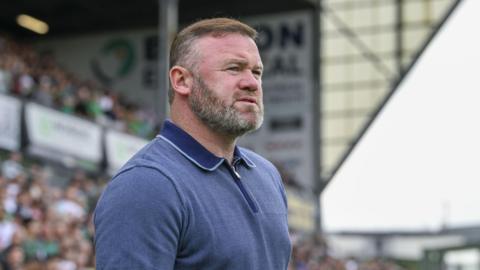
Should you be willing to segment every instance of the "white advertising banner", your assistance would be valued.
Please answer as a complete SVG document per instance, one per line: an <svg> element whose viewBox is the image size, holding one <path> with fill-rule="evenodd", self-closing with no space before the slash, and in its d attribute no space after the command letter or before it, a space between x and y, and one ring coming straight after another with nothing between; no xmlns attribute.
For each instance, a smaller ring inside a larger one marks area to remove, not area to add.
<svg viewBox="0 0 480 270"><path fill-rule="evenodd" d="M4 95L0 95L0 147L11 151L15 151L19 150L20 146L20 132L21 110L21 103L18 99Z"/></svg>
<svg viewBox="0 0 480 270"><path fill-rule="evenodd" d="M61 159L67 157L72 157L96 163L100 162L102 157L101 138L102 130L100 126L86 120L59 112L34 103L27 103L25 109L26 125L29 138L31 145L36 149L42 149L46 152L50 151L64 155L56 158Z"/></svg>
<svg viewBox="0 0 480 270"><path fill-rule="evenodd" d="M279 169L285 182L305 188L310 190L314 185L314 176L313 151L318 151L318 147L313 145L312 129L313 103L312 99L313 83L313 75L312 71L313 63L312 14L307 11L270 15L249 18L247 22L255 28L259 33L258 45L264 66L263 85L265 109L264 123L261 129L243 138L240 143L245 146L263 155L275 164Z"/></svg>
<svg viewBox="0 0 480 270"><path fill-rule="evenodd" d="M109 172L113 174L115 172L139 150L146 145L149 141L131 135L110 130L108 130L105 136L106 152L108 167Z"/></svg>

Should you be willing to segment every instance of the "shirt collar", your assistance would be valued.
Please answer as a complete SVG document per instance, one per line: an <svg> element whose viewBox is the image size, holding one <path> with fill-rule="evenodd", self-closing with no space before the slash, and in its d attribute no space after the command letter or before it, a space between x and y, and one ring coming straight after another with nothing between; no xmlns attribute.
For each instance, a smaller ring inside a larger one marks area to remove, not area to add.
<svg viewBox="0 0 480 270"><path fill-rule="evenodd" d="M214 155L187 133L172 122L168 120L166 120L160 133L157 137L161 138L174 147L178 151L197 166L208 171L212 171L219 167L225 159ZM256 166L250 159L248 159L239 147L235 146L234 153L234 163L241 161L251 168Z"/></svg>

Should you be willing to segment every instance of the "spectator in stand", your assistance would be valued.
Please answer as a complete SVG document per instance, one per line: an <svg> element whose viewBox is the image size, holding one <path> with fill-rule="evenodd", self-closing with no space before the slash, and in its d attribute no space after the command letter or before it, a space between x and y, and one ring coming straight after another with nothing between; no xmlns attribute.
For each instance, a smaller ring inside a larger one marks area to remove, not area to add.
<svg viewBox="0 0 480 270"><path fill-rule="evenodd" d="M23 250L21 246L17 245L12 245L5 249L2 253L1 265L3 269L4 270L22 270L25 260L25 255Z"/></svg>
<svg viewBox="0 0 480 270"><path fill-rule="evenodd" d="M61 105L60 110L61 111L67 114L73 114L75 113L75 109L76 101L74 96L70 95L64 95L61 101Z"/></svg>
<svg viewBox="0 0 480 270"><path fill-rule="evenodd" d="M17 197L17 206L15 211L15 215L21 220L22 224L26 225L33 220L34 220L33 201L29 192L25 187L21 187L22 190L20 192Z"/></svg>
<svg viewBox="0 0 480 270"><path fill-rule="evenodd" d="M10 70L9 69L7 61L7 57L3 56L0 56L0 94L8 94L11 88L12 80L12 74ZM1 50L0 53L1 55Z"/></svg>
<svg viewBox="0 0 480 270"><path fill-rule="evenodd" d="M99 105L100 108L104 116L108 117L111 121L115 119L114 111L113 113L114 101L115 100L114 96L110 90L104 90L98 101Z"/></svg>
<svg viewBox="0 0 480 270"><path fill-rule="evenodd" d="M37 103L43 105L47 107L53 107L53 104L54 105L52 92L53 92L53 84L50 77L43 74L40 78L39 87L38 85L38 90L33 93L32 96L32 100Z"/></svg>
<svg viewBox="0 0 480 270"><path fill-rule="evenodd" d="M344 270L358 270L359 267L358 264L357 260L352 257L348 257L350 258L346 259L345 266L346 269Z"/></svg>
<svg viewBox="0 0 480 270"><path fill-rule="evenodd" d="M19 175L24 173L24 169L22 164L21 163L23 158L21 153L19 152L12 152L9 157L9 159L8 159L3 162L1 167L2 171L2 176L7 180L12 180L18 177Z"/></svg>
<svg viewBox="0 0 480 270"><path fill-rule="evenodd" d="M27 227L26 234L26 238L22 245L24 250L26 259L29 260L45 260L47 256L46 248L45 248L43 240L43 223L37 220L33 220L25 225Z"/></svg>
<svg viewBox="0 0 480 270"><path fill-rule="evenodd" d="M71 219L76 221L81 220L85 218L87 213L85 212L86 208L86 198L79 192L77 188L73 186L69 186L65 192L64 198L58 201L53 205L56 215L57 215L63 218Z"/></svg>
<svg viewBox="0 0 480 270"><path fill-rule="evenodd" d="M15 81L14 92L16 94L22 98L28 98L32 96L33 92L35 89L35 83L34 78L33 78L31 73L32 73L31 69L27 66L23 64L23 65L20 66L21 69Z"/></svg>
<svg viewBox="0 0 480 270"><path fill-rule="evenodd" d="M125 116L125 120L127 124L127 132L138 135L142 137L146 137L151 134L150 133L152 129L152 128L149 124L147 119L142 119L142 114L141 116L140 110L137 105L132 104L128 104L126 105Z"/></svg>
<svg viewBox="0 0 480 270"><path fill-rule="evenodd" d="M91 110L90 109L91 95L91 91L89 87L85 85L81 85L78 89L76 93L76 103L74 109L75 114L85 118L89 118L92 114Z"/></svg>
<svg viewBox="0 0 480 270"><path fill-rule="evenodd" d="M12 244L12 241L16 231L17 231L17 225L13 222L11 218L7 216L4 209L2 204L2 206L0 206L0 252L1 252L6 249L6 248Z"/></svg>

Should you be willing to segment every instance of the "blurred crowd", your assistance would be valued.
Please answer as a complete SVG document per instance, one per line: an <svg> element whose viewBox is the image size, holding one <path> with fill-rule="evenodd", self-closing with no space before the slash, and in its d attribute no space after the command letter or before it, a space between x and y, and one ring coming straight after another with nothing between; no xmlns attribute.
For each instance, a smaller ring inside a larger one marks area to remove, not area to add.
<svg viewBox="0 0 480 270"><path fill-rule="evenodd" d="M53 174L49 167L32 162L26 167L21 153L13 152L0 162L0 198L2 203L0 209L0 270L93 270L95 262L93 239L94 233L92 222L93 211L97 200L106 183L105 179L87 174L80 170L75 171L61 185L51 180ZM291 237L293 248L289 270L402 270L404 269L388 261L377 259L365 261L352 258L342 259L336 258L331 252L325 239L320 235L308 235L291 231Z"/></svg>
<svg viewBox="0 0 480 270"><path fill-rule="evenodd" d="M293 248L290 263L288 270L407 270L389 260L377 258L368 259L360 258L338 258L334 255L329 247L327 242L322 235L307 235L291 231L290 234Z"/></svg>
<svg viewBox="0 0 480 270"><path fill-rule="evenodd" d="M0 94L8 94L52 108L90 120L107 127L146 138L154 137L156 130L153 112L140 107L136 104L128 101L117 92L91 81L81 80L58 64L51 55L38 53L30 46L16 42L0 34Z"/></svg>
<svg viewBox="0 0 480 270"><path fill-rule="evenodd" d="M102 189L97 179L92 178L78 169L74 174L61 185L53 185L51 179L51 172L35 162L26 167L23 162L22 153L12 152L9 157L1 162L0 191L1 204L0 211L0 270L81 270L94 269L93 228L91 220L94 206Z"/></svg>

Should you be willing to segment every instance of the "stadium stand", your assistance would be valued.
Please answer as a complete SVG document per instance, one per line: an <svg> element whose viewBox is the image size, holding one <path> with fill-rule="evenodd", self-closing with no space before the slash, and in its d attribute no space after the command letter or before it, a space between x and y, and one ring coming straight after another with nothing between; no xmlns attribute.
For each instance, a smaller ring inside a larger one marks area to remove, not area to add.
<svg viewBox="0 0 480 270"><path fill-rule="evenodd" d="M75 171L64 187L52 185L50 180L51 174L46 166L35 163L26 166L21 153L11 152L6 160L1 161L0 192L0 197L3 203L0 209L0 255L1 269L93 269L94 261L93 242L93 228L91 224L92 213L96 201L101 191L101 186L92 178L80 170Z"/></svg>
<svg viewBox="0 0 480 270"><path fill-rule="evenodd" d="M0 36L0 93L12 95L24 99L74 115L91 120L106 127L145 138L151 138L155 133L154 116L143 110L137 105L127 100L110 89L106 89L91 81L81 81L75 75L59 66L51 56L39 54L30 46L16 42L4 36Z"/></svg>
<svg viewBox="0 0 480 270"><path fill-rule="evenodd" d="M385 258L377 258L361 259L353 258L339 259L333 253L326 240L322 235L308 235L291 232L291 236L293 247L289 270L402 270L406 269Z"/></svg>

